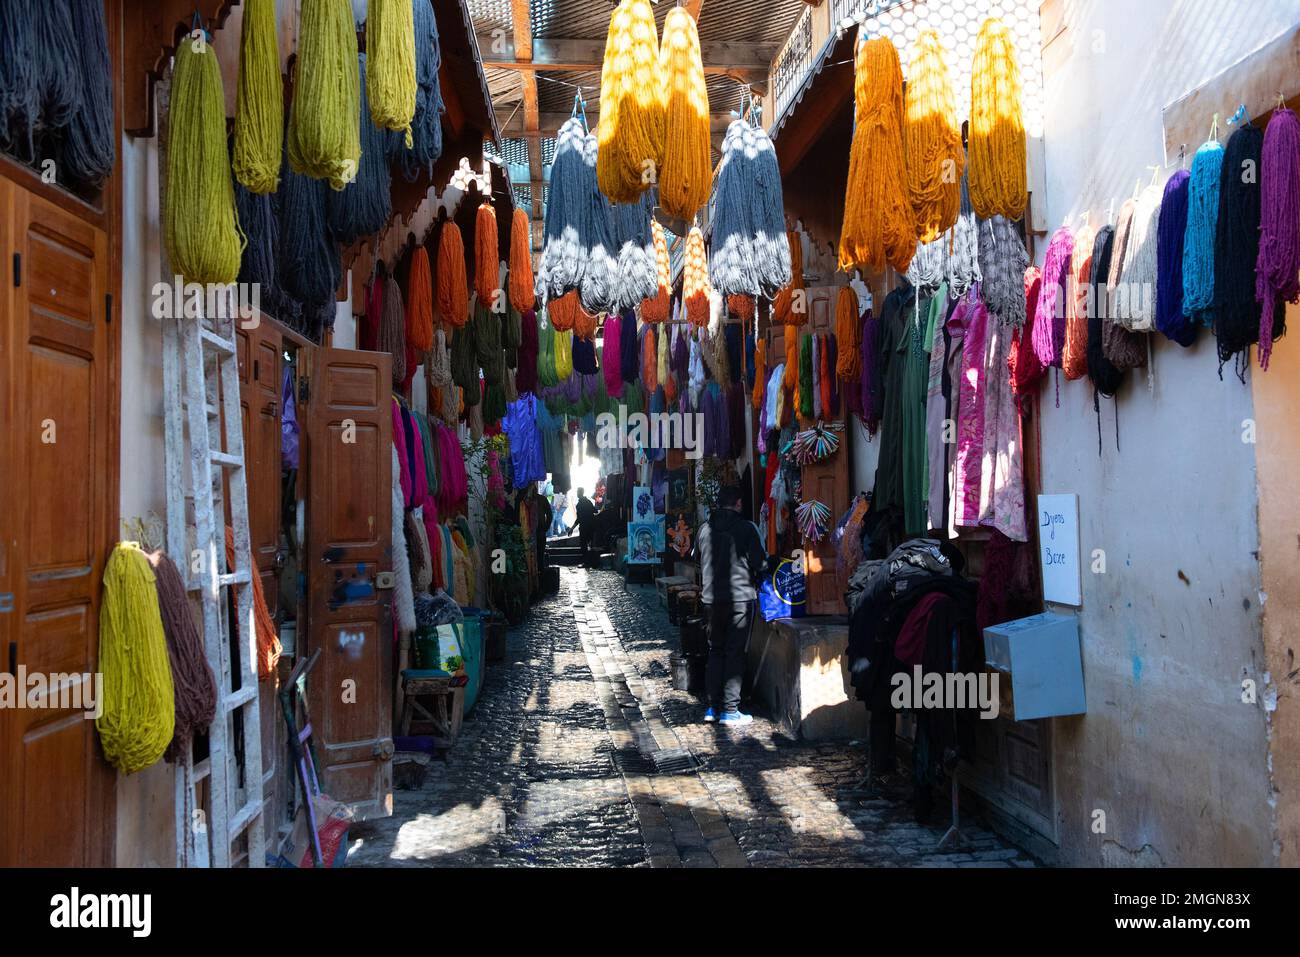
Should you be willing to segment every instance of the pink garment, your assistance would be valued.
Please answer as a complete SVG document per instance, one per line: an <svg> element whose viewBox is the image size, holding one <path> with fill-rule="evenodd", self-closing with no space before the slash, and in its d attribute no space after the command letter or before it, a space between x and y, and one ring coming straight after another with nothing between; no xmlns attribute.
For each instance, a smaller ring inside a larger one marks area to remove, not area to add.
<svg viewBox="0 0 1300 957"><path fill-rule="evenodd" d="M959 387L959 406L957 422L957 443L952 506L954 526L974 526L979 524L980 511L981 463L984 445L984 399L985 376L984 372L986 333L988 322L988 311L979 296L979 285L975 284L958 310L965 330Z"/></svg>
<svg viewBox="0 0 1300 957"><path fill-rule="evenodd" d="M1012 393L1008 360L1016 329L995 320L987 322L984 373L984 416L979 505L979 524L995 528L1014 541L1027 541L1025 520L1023 478L1021 467L1020 424L1019 411Z"/></svg>

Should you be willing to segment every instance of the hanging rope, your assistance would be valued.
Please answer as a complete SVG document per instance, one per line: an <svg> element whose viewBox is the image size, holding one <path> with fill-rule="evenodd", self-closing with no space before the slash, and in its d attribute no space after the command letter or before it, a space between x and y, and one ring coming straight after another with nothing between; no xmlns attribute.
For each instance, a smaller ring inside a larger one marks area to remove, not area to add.
<svg viewBox="0 0 1300 957"><path fill-rule="evenodd" d="M878 37L861 44L856 57L855 78L856 123L851 149L844 217L839 250L839 265L844 272L856 267L880 273L887 263L900 272L906 272L916 247L915 218L906 194L901 126L903 106L901 69L896 49L889 38Z"/></svg>
<svg viewBox="0 0 1300 957"><path fill-rule="evenodd" d="M149 560L137 543L117 543L105 568L99 626L99 670L103 673L102 714L95 720L105 758L123 774L131 774L153 765L162 757L173 737L175 726L175 694L154 575Z"/></svg>
<svg viewBox="0 0 1300 957"><path fill-rule="evenodd" d="M1190 172L1179 168L1167 181L1163 191L1157 230L1156 328L1167 337L1185 348L1194 342L1196 328L1183 314L1183 276L1184 244L1188 211L1189 182Z"/></svg>
<svg viewBox="0 0 1300 957"><path fill-rule="evenodd" d="M960 185L964 164L964 154L952 87L945 62L942 43L936 30L922 30L917 37L910 62L910 74L905 91L903 141L909 199L916 216L918 241L923 244L934 242L955 223L960 209Z"/></svg>
<svg viewBox="0 0 1300 957"><path fill-rule="evenodd" d="M1262 306L1259 342L1259 361L1262 369L1267 369L1274 340L1284 333L1285 309L1281 302L1300 302L1300 231L1295 226L1300 220L1300 122L1291 110L1280 106L1274 112L1265 132L1260 182L1261 208L1259 245L1256 279L1256 299Z"/></svg>
<svg viewBox="0 0 1300 957"><path fill-rule="evenodd" d="M114 101L112 83L114 72L108 52L103 3L99 0L67 0L76 55L76 72L80 89L80 107L70 118L61 142L61 155L64 168L72 179L85 183L97 184L111 171L115 161ZM4 115L0 114L0 129Z"/></svg>
<svg viewBox="0 0 1300 957"><path fill-rule="evenodd" d="M534 281L531 252L531 231L528 216L522 208L516 208L512 214L510 238L510 252L508 264L508 286L510 303L514 309L521 313L532 308L535 302Z"/></svg>
<svg viewBox="0 0 1300 957"><path fill-rule="evenodd" d="M1219 142L1212 140L1205 143L1196 151L1191 168L1188 197L1188 215L1184 241L1183 280L1183 313L1193 322L1208 326L1213 324L1215 231L1217 224L1220 182L1224 150Z"/></svg>
<svg viewBox="0 0 1300 957"><path fill-rule="evenodd" d="M359 134L362 147L362 155L356 178L342 190L329 192L327 196L328 221L335 240L345 246L351 245L357 238L380 231L391 217L391 176L386 151L386 141L391 134L379 130L372 121L368 105L367 54L359 54L358 74L360 86Z"/></svg>
<svg viewBox="0 0 1300 957"><path fill-rule="evenodd" d="M171 763L186 755L195 733L205 733L214 718L217 699L216 681L205 654L202 638L196 626L183 580L174 562L161 550L147 555L153 570L162 626L166 640L174 693L174 735L163 755Z"/></svg>
<svg viewBox="0 0 1300 957"><path fill-rule="evenodd" d="M370 117L376 127L404 133L404 144L409 149L413 144L411 125L415 111L417 86L416 79L414 16L412 0L369 0L366 21L366 35L367 51L371 54L366 79L371 91L369 106Z"/></svg>
<svg viewBox="0 0 1300 957"><path fill-rule="evenodd" d="M1000 214L1013 221L1022 215L1027 201L1026 146L1022 112L1020 75L1012 33L1000 19L990 18L984 22L977 39L971 70L971 112L969 128L970 195L975 213L983 219Z"/></svg>
<svg viewBox="0 0 1300 957"><path fill-rule="evenodd" d="M284 121L284 91L280 67L280 51L277 33L276 0L247 0L242 19L232 167L236 178L254 194L273 193L278 187L283 145Z"/></svg>
<svg viewBox="0 0 1300 957"><path fill-rule="evenodd" d="M1260 173L1264 135L1262 129L1248 122L1234 131L1225 145L1214 251L1214 327L1220 365L1245 352L1259 339L1261 313L1255 292L1261 213ZM1248 355L1242 355L1237 375L1244 381Z"/></svg>
<svg viewBox="0 0 1300 957"><path fill-rule="evenodd" d="M450 219L442 223L436 267L436 304L438 319L452 329L463 328L468 321L468 285L464 247L459 227Z"/></svg>
<svg viewBox="0 0 1300 957"><path fill-rule="evenodd" d="M350 3L346 0L302 0L299 25L294 93L287 137L288 162L294 171L313 178L327 180L334 189L342 189L356 177L361 154L360 137L360 82L354 65L358 62L357 41Z"/></svg>
<svg viewBox="0 0 1300 957"><path fill-rule="evenodd" d="M486 308L491 309L495 307L497 298L499 273L498 232L494 208L486 202L477 207L475 233L475 289L479 302Z"/></svg>
<svg viewBox="0 0 1300 957"><path fill-rule="evenodd" d="M220 69L212 45L206 42L186 40L177 47L170 105L166 203L163 214L166 245L171 267L188 281L203 284L227 284L236 281L244 241L238 226L226 143L225 106Z"/></svg>
<svg viewBox="0 0 1300 957"><path fill-rule="evenodd" d="M669 215L690 222L709 198L711 182L710 132L709 128L710 112L696 21L684 7L674 5L666 16L660 50L660 73L666 89L665 133L662 166L659 177L660 204Z"/></svg>
<svg viewBox="0 0 1300 957"><path fill-rule="evenodd" d="M653 184L663 163L665 131L665 80L663 76L654 11L649 0L621 0L611 17L601 74L598 173L600 190L614 203L633 203L647 187Z"/></svg>

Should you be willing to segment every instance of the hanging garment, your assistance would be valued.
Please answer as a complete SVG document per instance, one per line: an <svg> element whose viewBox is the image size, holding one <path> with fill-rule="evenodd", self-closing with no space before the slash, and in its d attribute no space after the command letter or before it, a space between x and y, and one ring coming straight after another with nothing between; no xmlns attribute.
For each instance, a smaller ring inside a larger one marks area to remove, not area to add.
<svg viewBox="0 0 1300 957"><path fill-rule="evenodd" d="M965 328L960 378L955 473L953 481L952 526L973 526L978 524L981 481L981 462L984 444L984 370L987 320L989 315L979 296L979 287L976 283L964 304L966 308L961 319Z"/></svg>
<svg viewBox="0 0 1300 957"><path fill-rule="evenodd" d="M984 379L984 437L979 504L980 524L995 528L1014 541L1026 541L1023 475L1021 465L1021 435L1019 410L1011 389L1009 358L1014 329L1000 323L988 322L986 328Z"/></svg>
<svg viewBox="0 0 1300 957"><path fill-rule="evenodd" d="M529 483L544 480L548 471L544 459L543 441L538 425L536 410L539 403L533 395L527 394L508 406L507 413L502 422L502 427L509 440L514 489L525 488Z"/></svg>
<svg viewBox="0 0 1300 957"><path fill-rule="evenodd" d="M887 296L881 316L878 361L880 365L879 379L883 395L883 413L881 419L881 445L873 490L873 509L882 511L889 508L902 509L904 502L903 489L902 402L908 323L915 301L915 288L905 281Z"/></svg>
<svg viewBox="0 0 1300 957"><path fill-rule="evenodd" d="M398 630L404 632L413 632L416 628L413 587L405 535L405 514L403 492L400 478L401 472L401 453L395 443L392 449L392 547L393 555L395 624Z"/></svg>
<svg viewBox="0 0 1300 957"><path fill-rule="evenodd" d="M902 454L904 510L904 530L909 535L925 534L928 523L928 438L926 432L926 417L931 355L935 333L946 299L946 284L942 284L934 296L922 298L917 309L909 319L907 334L902 345L906 349L902 401Z"/></svg>
<svg viewBox="0 0 1300 957"><path fill-rule="evenodd" d="M952 394L948 372L948 364L953 351L960 352L960 331L955 339L950 329L951 320L961 300L954 298L944 303L944 320L936 324L930 354L926 401L926 436L928 472L927 515L931 528L939 529L944 528L952 443L945 440L952 437Z"/></svg>

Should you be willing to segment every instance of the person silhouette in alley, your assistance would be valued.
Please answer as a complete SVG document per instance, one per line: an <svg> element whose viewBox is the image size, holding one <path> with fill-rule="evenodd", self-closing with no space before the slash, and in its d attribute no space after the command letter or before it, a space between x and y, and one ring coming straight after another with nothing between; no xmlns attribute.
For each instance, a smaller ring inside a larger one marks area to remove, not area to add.
<svg viewBox="0 0 1300 957"><path fill-rule="evenodd" d="M735 725L749 724L753 718L739 710L746 651L757 606L758 586L766 564L767 557L756 525L742 517L742 494L737 486L725 486L719 493L718 505L699 529L696 546L701 572L701 600L706 607L709 621L709 656L706 672L706 684L710 700L703 721Z"/></svg>
<svg viewBox="0 0 1300 957"><path fill-rule="evenodd" d="M589 549L595 530L595 524L596 508L592 501L586 497L584 488L578 488L575 509L576 514L575 523L579 531L580 544L582 561L584 565L589 563Z"/></svg>

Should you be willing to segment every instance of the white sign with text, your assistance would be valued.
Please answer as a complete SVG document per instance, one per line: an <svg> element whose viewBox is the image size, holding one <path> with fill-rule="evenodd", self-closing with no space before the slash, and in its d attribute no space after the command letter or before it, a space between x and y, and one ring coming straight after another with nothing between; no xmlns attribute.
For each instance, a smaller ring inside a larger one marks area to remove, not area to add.
<svg viewBox="0 0 1300 957"><path fill-rule="evenodd" d="M1075 606L1081 605L1081 585L1079 535L1079 510L1077 494L1046 494L1038 496L1038 535L1044 598L1046 602Z"/></svg>

